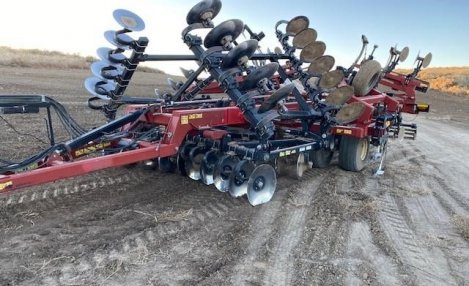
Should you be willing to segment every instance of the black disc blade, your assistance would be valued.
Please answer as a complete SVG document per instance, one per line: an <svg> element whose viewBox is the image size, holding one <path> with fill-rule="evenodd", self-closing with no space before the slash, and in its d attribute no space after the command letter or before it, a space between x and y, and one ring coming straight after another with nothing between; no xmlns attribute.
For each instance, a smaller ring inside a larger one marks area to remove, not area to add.
<svg viewBox="0 0 469 286"><path fill-rule="evenodd" d="M209 19L214 19L218 14L222 6L221 0L204 0L193 6L189 12L186 17L186 21L188 25L205 22Z"/></svg>
<svg viewBox="0 0 469 286"><path fill-rule="evenodd" d="M254 54L258 46L257 40L248 40L243 42L231 50L223 59L221 65L222 68L227 69L242 65L246 61Z"/></svg>
<svg viewBox="0 0 469 286"><path fill-rule="evenodd" d="M240 86L240 89L244 91L256 88L258 83L263 79L265 78L270 79L275 73L278 69L279 65L278 63L269 63L252 71L244 80Z"/></svg>
<svg viewBox="0 0 469 286"><path fill-rule="evenodd" d="M231 42L235 41L244 29L244 24L241 20L237 19L231 19L233 20L228 20L221 23L211 30L206 36L204 40L204 46L207 48L218 46L224 46Z"/></svg>
<svg viewBox="0 0 469 286"><path fill-rule="evenodd" d="M262 103L258 110L258 113L263 113L268 111L272 109L276 106L278 102L286 97L292 92L295 87L296 86L292 83L289 84L284 86L278 90L273 93L269 98Z"/></svg>
<svg viewBox="0 0 469 286"><path fill-rule="evenodd" d="M145 24L142 18L139 17L139 16L132 12L124 9L118 9L113 12L113 16L117 23L124 28L131 31L141 31L145 28Z"/></svg>

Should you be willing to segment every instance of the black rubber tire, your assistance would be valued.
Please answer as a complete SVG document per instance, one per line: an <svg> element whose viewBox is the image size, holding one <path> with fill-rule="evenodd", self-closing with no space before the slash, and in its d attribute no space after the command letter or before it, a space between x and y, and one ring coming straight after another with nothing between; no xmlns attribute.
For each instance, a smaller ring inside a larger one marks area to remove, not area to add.
<svg viewBox="0 0 469 286"><path fill-rule="evenodd" d="M370 145L367 137L363 138L359 138L348 136L342 136L339 149L339 166L343 169L349 171L358 172L362 170L366 165L368 158Z"/></svg>
<svg viewBox="0 0 469 286"><path fill-rule="evenodd" d="M334 151L321 149L316 151L311 151L309 155L310 156L309 158L313 164L312 168L324 168L328 166L329 166L333 156L333 152Z"/></svg>
<svg viewBox="0 0 469 286"><path fill-rule="evenodd" d="M380 79L381 67L380 63L375 60L368 60L361 65L359 70L355 76L352 82L352 86L354 87L355 93L358 96L362 96L366 95L375 87L376 87Z"/></svg>

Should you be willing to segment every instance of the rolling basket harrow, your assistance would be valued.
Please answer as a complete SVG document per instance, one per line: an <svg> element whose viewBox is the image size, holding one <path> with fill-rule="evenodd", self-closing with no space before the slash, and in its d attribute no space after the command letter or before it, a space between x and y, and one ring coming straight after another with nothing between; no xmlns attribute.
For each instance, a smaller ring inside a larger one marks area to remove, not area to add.
<svg viewBox="0 0 469 286"><path fill-rule="evenodd" d="M114 17L122 29L104 32L105 37L115 48L98 48L99 60L91 65L93 76L86 79L85 86L91 95L87 103L90 108L102 111L108 120L106 124L92 130L84 130L68 114L63 106L49 97L40 95L0 96L0 113L36 113L41 108L47 109L51 147L19 163L4 163L0 168L0 192L9 192L20 188L85 174L97 170L142 162L145 166L165 172L178 172L236 197L246 195L251 205L259 205L271 200L275 192L278 175L288 174L300 179L307 168L322 168L329 165L334 153L338 151L338 165L345 170L359 172L372 160L380 163L374 174L383 174L386 149L390 138L416 139L417 125L403 122L402 113L428 112L429 105L416 103L415 91L427 92L429 84L417 78L419 71L429 65L432 56L417 57L415 70L406 76L393 71L397 65L408 57L409 49L391 48L388 63L383 67L373 58L373 53L366 55L368 40L362 35L362 48L355 62L348 68L336 66L333 56L325 55L326 43L317 40L318 32L309 27L309 18L302 16L276 22L275 34L281 46L273 52L261 52L258 43L265 37L264 33L255 33L239 19L228 20L215 25L213 21L221 9L222 3L218 0L204 0L193 7L186 16L187 27L182 31L182 39L192 53L191 55L151 55L144 52L150 41L145 37L133 38L130 33L144 30L145 24L140 17L127 10L115 10ZM146 98L129 97L124 94L139 64L148 61L189 61L196 61L199 67L195 70L181 69L187 80L179 82L168 79L172 91ZM55 144L50 114L51 108L55 110L71 138L67 142ZM244 31L250 35L248 40L237 42ZM125 106L125 114L117 118L116 113L121 106ZM201 30L209 30L203 39L196 33ZM378 89L379 84L389 88L390 92L383 92Z"/></svg>

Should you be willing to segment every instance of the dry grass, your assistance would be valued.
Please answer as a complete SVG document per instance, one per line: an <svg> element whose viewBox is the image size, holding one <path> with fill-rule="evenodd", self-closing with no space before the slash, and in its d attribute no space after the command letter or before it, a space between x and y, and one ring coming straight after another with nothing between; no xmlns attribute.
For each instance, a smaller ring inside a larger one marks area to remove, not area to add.
<svg viewBox="0 0 469 286"><path fill-rule="evenodd" d="M51 51L36 49L15 49L8 47L0 46L0 66L18 67L41 68L75 69L89 69L91 63L98 60L98 59L91 56L81 56L77 54L69 54L56 51ZM160 70L143 66L139 66L137 70L142 72L157 73L164 73Z"/></svg>
<svg viewBox="0 0 469 286"><path fill-rule="evenodd" d="M465 95L469 95L469 67L437 67L433 68L429 68L422 70L419 74L419 78L426 81L430 82L431 89L437 90L442 92L449 93ZM407 74L411 72L410 70L396 70L396 72Z"/></svg>
<svg viewBox="0 0 469 286"><path fill-rule="evenodd" d="M467 240L469 240L469 217L465 216L455 215L452 219L458 230L463 237Z"/></svg>

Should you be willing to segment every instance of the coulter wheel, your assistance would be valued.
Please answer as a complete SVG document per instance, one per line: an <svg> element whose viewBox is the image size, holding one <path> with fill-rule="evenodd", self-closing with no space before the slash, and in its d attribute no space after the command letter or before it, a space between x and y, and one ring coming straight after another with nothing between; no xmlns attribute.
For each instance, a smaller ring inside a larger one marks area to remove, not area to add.
<svg viewBox="0 0 469 286"><path fill-rule="evenodd" d="M367 137L362 138L358 138L349 136L342 136L339 149L339 166L345 170L357 172L362 170L365 166L368 158L369 150L370 145Z"/></svg>
<svg viewBox="0 0 469 286"><path fill-rule="evenodd" d="M275 169L271 165L265 164L261 164L254 169L249 178L247 185L247 196L250 203L254 206L268 202L272 199L276 189L277 181Z"/></svg>
<svg viewBox="0 0 469 286"><path fill-rule="evenodd" d="M381 71L381 67L380 63L374 60L370 60L363 63L360 67L359 71L355 76L352 82L352 86L354 87L355 93L356 95L361 96L367 95L378 83L380 79Z"/></svg>

